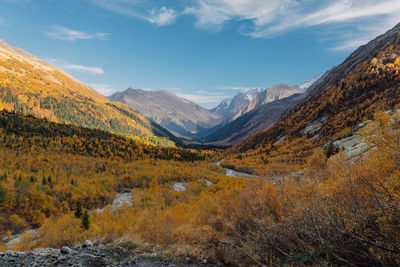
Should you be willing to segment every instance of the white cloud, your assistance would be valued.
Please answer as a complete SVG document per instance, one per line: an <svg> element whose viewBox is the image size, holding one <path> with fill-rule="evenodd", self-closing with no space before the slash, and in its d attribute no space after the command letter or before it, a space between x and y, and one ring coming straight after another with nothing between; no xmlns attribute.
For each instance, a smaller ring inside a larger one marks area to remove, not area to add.
<svg viewBox="0 0 400 267"><path fill-rule="evenodd" d="M235 91L233 90L240 91L247 91L258 88L263 88L259 86L252 87L238 86L219 86L215 89L224 90L228 90Z"/></svg>
<svg viewBox="0 0 400 267"><path fill-rule="evenodd" d="M221 31L226 24L233 23L237 24L239 33L254 38L265 38L288 31L319 26L325 26L320 32L321 36L327 35L328 29L331 36L325 39L330 42L333 50L351 50L389 29L400 22L400 0L277 0L178 0L174 1L126 0L88 0L99 7L112 12L133 17L161 26L169 25L175 22L178 16L184 15L196 17L196 27L213 31Z"/></svg>
<svg viewBox="0 0 400 267"><path fill-rule="evenodd" d="M158 10L153 9L150 14L152 15L148 18L149 22L156 24L160 26L168 25L172 23L176 20L177 15L175 10L166 8L167 7L163 7Z"/></svg>
<svg viewBox="0 0 400 267"><path fill-rule="evenodd" d="M104 74L104 70L100 67L88 66L73 64L67 61L60 59L49 59L48 62L55 65L60 68L66 71L73 71L90 74L95 75L100 75Z"/></svg>
<svg viewBox="0 0 400 267"><path fill-rule="evenodd" d="M102 68L89 66L80 65L72 64L68 64L63 67L68 70L73 70L75 71L87 73L95 75L99 75L104 74L104 70Z"/></svg>
<svg viewBox="0 0 400 267"><path fill-rule="evenodd" d="M46 35L51 38L54 39L64 40L68 41L85 40L91 40L95 39L100 40L108 40L109 33L87 33L82 31L70 29L62 27L53 27L53 31L51 32L47 32Z"/></svg>
<svg viewBox="0 0 400 267"><path fill-rule="evenodd" d="M174 9L163 6L156 8L153 7L149 8L152 4L148 1L140 0L92 0L90 1L99 7L112 12L132 17L146 21L159 26L164 26L169 25L175 22L178 14Z"/></svg>
<svg viewBox="0 0 400 267"><path fill-rule="evenodd" d="M373 23L367 24L368 23L357 25L355 30L351 31L339 38L339 40L331 49L335 51L350 51L362 45L366 44L370 41L375 37L382 34L389 29L393 27L400 22L400 19L395 16L385 16L387 17L380 18Z"/></svg>
<svg viewBox="0 0 400 267"><path fill-rule="evenodd" d="M109 96L118 90L117 89L114 85L109 84L105 84L97 83L95 84L89 84L90 88L91 87L100 93L106 96Z"/></svg>
<svg viewBox="0 0 400 267"><path fill-rule="evenodd" d="M197 26L201 28L213 28L218 27L230 20L248 21L252 21L255 25L260 26L265 25L275 20L287 6L292 5L296 1L288 0L271 0L267 3L263 0L197 0L197 4L198 5L186 8L185 13L194 15L197 19Z"/></svg>
<svg viewBox="0 0 400 267"><path fill-rule="evenodd" d="M321 25L338 26L337 32L333 32L332 40L346 32L343 28L348 25L347 31L353 34L346 34L347 38L342 38L333 49L338 50L349 50L382 33L400 22L400 0L339 0L335 1L305 0L269 0L267 4L265 0L196 0L196 4L185 9L185 13L194 15L197 19L197 27L202 28L216 30L220 30L226 22L231 21L239 22L241 24L239 29L242 34L257 38L268 37L285 31ZM371 25L371 20L376 26L372 28L364 25Z"/></svg>
<svg viewBox="0 0 400 267"><path fill-rule="evenodd" d="M219 103L219 102L228 98L230 97L225 95L220 94L216 94L212 92L208 92L200 91L193 94L180 94L182 93L175 94L178 96L189 100L199 104L210 104Z"/></svg>

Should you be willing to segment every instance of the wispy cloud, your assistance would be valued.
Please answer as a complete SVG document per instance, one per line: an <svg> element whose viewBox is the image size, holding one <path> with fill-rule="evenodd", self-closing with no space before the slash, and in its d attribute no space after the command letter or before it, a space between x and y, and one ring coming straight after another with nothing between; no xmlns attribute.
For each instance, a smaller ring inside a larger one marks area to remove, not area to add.
<svg viewBox="0 0 400 267"><path fill-rule="evenodd" d="M88 73L90 74L99 75L104 74L104 70L102 68L89 66L80 65L72 64L68 64L63 67L68 70L72 70L80 72Z"/></svg>
<svg viewBox="0 0 400 267"><path fill-rule="evenodd" d="M164 26L169 25L175 22L176 18L178 17L178 13L173 9L165 6L157 7L152 7L149 1L137 0L92 0L90 1L99 7L112 12L132 17L146 21L159 26Z"/></svg>
<svg viewBox="0 0 400 267"><path fill-rule="evenodd" d="M94 84L89 84L89 86L96 90L98 92L106 96L109 96L118 90L117 89L114 85L108 84L96 83Z"/></svg>
<svg viewBox="0 0 400 267"><path fill-rule="evenodd" d="M214 104L226 99L230 97L222 94L218 94L214 92L200 91L198 91L198 92L190 94L186 94L178 93L177 96L184 98L199 104Z"/></svg>
<svg viewBox="0 0 400 267"><path fill-rule="evenodd" d="M193 15L197 18L196 26L200 28L216 30L221 29L226 22L231 21L239 22L239 29L242 34L257 38L267 37L287 31L302 28L324 25L340 26L334 36L339 36L344 33L343 26L348 25L349 31L353 31L353 35L348 35L348 39L342 38L333 49L340 50L344 50L351 49L381 33L393 26L400 21L400 0L339 0L335 1L305 0L269 0L267 4L265 0L196 0L196 4L186 8L185 13ZM372 19L376 27L365 27Z"/></svg>
<svg viewBox="0 0 400 267"><path fill-rule="evenodd" d="M67 61L60 59L49 59L48 62L55 65L60 68L66 71L73 71L95 75L100 75L104 74L104 70L102 68L98 67L73 64Z"/></svg>
<svg viewBox="0 0 400 267"><path fill-rule="evenodd" d="M100 40L108 40L109 34L100 32L96 33L89 33L77 30L75 30L63 27L60 27L56 26L58 27L53 27L53 31L49 32L46 33L47 36L53 39L65 40L68 41L87 40L91 40L95 39Z"/></svg>
<svg viewBox="0 0 400 267"><path fill-rule="evenodd" d="M331 42L333 50L351 50L387 30L400 22L400 0L276 0L180 0L172 1L128 0L88 0L99 7L109 11L143 20L159 26L165 26L174 23L179 16L194 16L196 20L195 27L217 32L223 29L225 25L232 22L237 25L239 33L254 38L264 38L274 36L281 33L298 29L325 26L322 31L319 27L321 36L326 36L329 27L330 36L326 39Z"/></svg>
<svg viewBox="0 0 400 267"><path fill-rule="evenodd" d="M238 86L219 86L215 89L223 90L238 91L247 91L258 88L263 88L259 86L252 87Z"/></svg>

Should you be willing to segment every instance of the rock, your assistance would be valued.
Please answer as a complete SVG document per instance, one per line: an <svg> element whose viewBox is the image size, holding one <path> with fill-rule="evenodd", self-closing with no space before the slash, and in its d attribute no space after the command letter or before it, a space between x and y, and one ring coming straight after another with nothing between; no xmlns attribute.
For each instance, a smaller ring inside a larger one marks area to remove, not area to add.
<svg viewBox="0 0 400 267"><path fill-rule="evenodd" d="M313 136L318 132L319 132L323 125L325 123L328 121L328 117L326 116L324 116L324 117L309 124L304 128L300 131L300 133L302 136L309 135Z"/></svg>
<svg viewBox="0 0 400 267"><path fill-rule="evenodd" d="M186 185L183 183L177 183L173 185L173 189L178 192L181 192L186 191Z"/></svg>
<svg viewBox="0 0 400 267"><path fill-rule="evenodd" d="M72 254L73 252L73 250L67 246L62 246L60 250L61 253L64 254Z"/></svg>
<svg viewBox="0 0 400 267"><path fill-rule="evenodd" d="M92 247L93 245L93 244L90 240L86 240L83 245L82 247Z"/></svg>
<svg viewBox="0 0 400 267"><path fill-rule="evenodd" d="M113 245L102 244L98 246L90 246L89 242L85 242L82 246L71 248L65 245L59 249L48 248L42 249L37 249L26 252L9 251L0 256L0 266L28 266L32 267L47 266L58 266L62 267L73 266L91 267L110 266L122 267L137 266L156 266L154 267L168 266L172 267L179 266L189 266L193 267L208 266L214 266L204 262L202 259L183 258L170 260L163 257L163 255L158 253L146 253L133 255L129 253L124 248ZM114 254L117 249L118 253Z"/></svg>

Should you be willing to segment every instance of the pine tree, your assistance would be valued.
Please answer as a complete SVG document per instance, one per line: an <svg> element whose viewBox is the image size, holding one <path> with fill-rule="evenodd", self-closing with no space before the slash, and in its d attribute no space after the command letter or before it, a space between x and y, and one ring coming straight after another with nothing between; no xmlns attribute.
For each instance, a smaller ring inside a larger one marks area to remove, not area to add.
<svg viewBox="0 0 400 267"><path fill-rule="evenodd" d="M85 210L81 219L81 222L84 229L87 230L89 229L90 225L89 215L87 210Z"/></svg>
<svg viewBox="0 0 400 267"><path fill-rule="evenodd" d="M76 209L75 214L74 212L76 218L80 218L82 215L82 207L80 202L78 201L76 205Z"/></svg>
<svg viewBox="0 0 400 267"><path fill-rule="evenodd" d="M7 196L7 192L5 188L4 190L4 188L0 186L0 203L6 202L5 201Z"/></svg>

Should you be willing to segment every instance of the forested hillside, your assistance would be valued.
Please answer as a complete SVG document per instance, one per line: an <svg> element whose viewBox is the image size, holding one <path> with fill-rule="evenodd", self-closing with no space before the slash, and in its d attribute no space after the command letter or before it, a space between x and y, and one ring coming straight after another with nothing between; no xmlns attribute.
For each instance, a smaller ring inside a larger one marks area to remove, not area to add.
<svg viewBox="0 0 400 267"><path fill-rule="evenodd" d="M43 119L2 111L0 115L0 230L3 234L8 230L12 233L17 233L30 225L35 226L42 224L46 217L60 214L75 210L78 204L83 208L90 209L103 206L112 200L116 191L126 188L143 187L155 177L166 182L198 179L191 173L196 169L201 169L202 164L193 164L192 161L205 160L211 156L205 152L201 152L174 147L167 148L153 145L142 144L146 142L153 144L154 140L138 140L109 133L105 131L49 122ZM206 176L211 180L215 178Z"/></svg>
<svg viewBox="0 0 400 267"><path fill-rule="evenodd" d="M73 78L64 72L24 51L10 46L0 40L0 110L17 111L23 114L30 114L40 118L46 118L51 121L111 131L118 133L134 135L166 136L170 135L167 131L155 124L138 112L126 105L116 102L112 102L86 85Z"/></svg>

